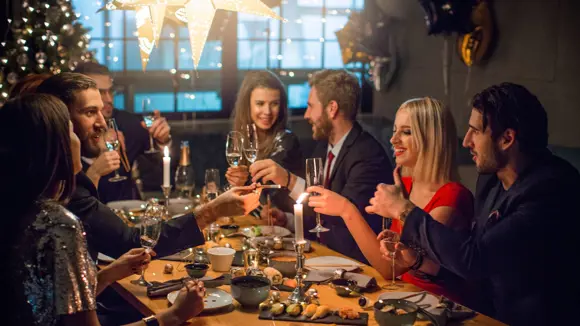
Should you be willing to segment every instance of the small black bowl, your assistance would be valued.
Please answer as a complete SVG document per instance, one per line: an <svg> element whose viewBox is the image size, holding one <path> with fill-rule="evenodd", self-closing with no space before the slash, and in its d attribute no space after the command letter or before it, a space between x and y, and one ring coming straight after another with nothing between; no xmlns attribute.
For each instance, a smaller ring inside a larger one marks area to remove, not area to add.
<svg viewBox="0 0 580 326"><path fill-rule="evenodd" d="M238 225L231 224L227 224L225 225L221 225L220 228L221 231L224 236L227 236L234 233L238 231L239 227Z"/></svg>
<svg viewBox="0 0 580 326"><path fill-rule="evenodd" d="M335 289L336 293L340 296L345 297L357 297L361 295L362 290L355 281L344 279L335 279L331 281L331 287Z"/></svg>
<svg viewBox="0 0 580 326"><path fill-rule="evenodd" d="M189 276L193 278L201 278L205 276L209 268L209 265L200 263L191 263L193 264L188 264L184 266Z"/></svg>
<svg viewBox="0 0 580 326"><path fill-rule="evenodd" d="M380 326L410 326L414 324L418 314L419 308L415 303L406 300L394 299L378 300L374 305L374 309L375 319ZM395 309L401 309L406 311L406 314L398 315L394 313L390 312L384 312L380 310L387 305L391 305L395 307Z"/></svg>

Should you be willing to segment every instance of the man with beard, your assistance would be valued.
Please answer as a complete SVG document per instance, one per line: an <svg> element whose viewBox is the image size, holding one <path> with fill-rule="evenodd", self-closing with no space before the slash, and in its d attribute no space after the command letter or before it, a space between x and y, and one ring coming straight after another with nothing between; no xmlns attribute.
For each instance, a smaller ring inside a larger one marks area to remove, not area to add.
<svg viewBox="0 0 580 326"><path fill-rule="evenodd" d="M122 138L120 154L114 152L100 151L83 158L83 167L89 177L97 186L99 192L100 200L105 203L112 201L139 198L137 189L131 177L131 169L136 159L150 148L150 134L158 150L171 144L170 127L166 119L160 116L159 111L154 112L155 120L150 128L146 128L142 117L133 113L113 108L113 83L108 67L92 62L86 62L78 65L74 72L88 76L95 81L103 104L102 114L106 120L114 117ZM108 180L116 169L122 175L128 178L124 181L110 182ZM148 160L140 160L139 163L144 163ZM159 160L151 159L156 162ZM161 166L161 163L155 165Z"/></svg>
<svg viewBox="0 0 580 326"><path fill-rule="evenodd" d="M395 185L379 185L367 211L387 217L400 219L404 224L401 242L405 243L397 264L420 267L423 254L438 262L442 267L479 285L473 295L481 299L479 306L470 307L512 325L557 325L570 316L556 311L569 311L579 288L578 277L557 278L562 284L550 283L553 274L573 264L579 252L578 242L572 239L580 228L580 212L574 204L580 199L580 175L569 163L553 155L547 148L548 136L546 111L536 97L522 86L510 83L505 83L483 90L473 98L468 130L463 142L464 147L469 148L479 174L475 197L475 221L470 233L460 233L444 226L409 201L403 194L399 177L395 175ZM389 260L385 247L381 247L382 255Z"/></svg>
<svg viewBox="0 0 580 326"><path fill-rule="evenodd" d="M378 183L392 183L392 166L384 149L378 141L361 127L356 121L361 99L361 89L357 78L343 70L323 70L314 74L310 81L311 88L308 100L308 107L304 116L312 126L313 138L319 142L312 157L321 157L324 163L324 186L349 199L362 211L368 201L372 196ZM366 259L358 247L342 219L328 216L321 216L322 224L330 231L320 233L320 242L345 255L366 263ZM272 181L291 190L290 196L295 200L305 189L305 180L300 176L296 176L271 160L262 160L251 165L250 170L254 183L259 179L263 182ZM293 228L293 217L278 210L271 210L277 224ZM382 217L365 213L365 218L373 230L378 234L382 228ZM304 229L309 230L315 226L315 213L310 209L304 215Z"/></svg>

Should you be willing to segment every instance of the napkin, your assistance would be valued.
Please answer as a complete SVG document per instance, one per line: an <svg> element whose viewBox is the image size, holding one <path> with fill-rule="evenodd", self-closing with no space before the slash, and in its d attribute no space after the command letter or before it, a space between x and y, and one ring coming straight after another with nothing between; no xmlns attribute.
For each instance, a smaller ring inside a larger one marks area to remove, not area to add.
<svg viewBox="0 0 580 326"><path fill-rule="evenodd" d="M376 278L362 274L347 272L343 276L344 279L355 281L359 287L366 289L371 288L377 285ZM305 282L324 282L329 280L333 278L334 274L334 270L312 270L308 272Z"/></svg>
<svg viewBox="0 0 580 326"><path fill-rule="evenodd" d="M193 280L189 277L183 277L183 278L171 280L164 282L158 282L154 281L149 283L152 285L147 286L147 296L152 298L157 297L165 296L171 292L181 289L186 281ZM224 274L219 276L205 276L196 280L203 281L206 288L212 288L226 284L230 284L231 280L231 274Z"/></svg>

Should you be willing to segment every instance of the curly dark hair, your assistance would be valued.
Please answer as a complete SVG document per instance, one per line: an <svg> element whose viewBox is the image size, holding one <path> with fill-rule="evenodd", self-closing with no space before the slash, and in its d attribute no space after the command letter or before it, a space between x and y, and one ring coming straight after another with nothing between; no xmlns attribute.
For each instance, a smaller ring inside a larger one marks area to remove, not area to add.
<svg viewBox="0 0 580 326"><path fill-rule="evenodd" d="M546 148L548 143L548 137L547 114L544 108L536 96L523 86L517 84L505 82L501 84L491 86L476 94L472 100L472 107L483 115L483 131L489 126L491 128L492 138L495 139L502 135L505 130L512 129L515 131L517 140L522 153L531 154Z"/></svg>

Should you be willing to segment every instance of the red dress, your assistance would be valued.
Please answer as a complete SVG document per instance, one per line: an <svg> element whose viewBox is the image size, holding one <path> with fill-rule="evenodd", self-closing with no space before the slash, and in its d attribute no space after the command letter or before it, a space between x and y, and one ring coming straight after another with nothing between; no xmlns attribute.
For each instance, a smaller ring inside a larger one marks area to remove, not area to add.
<svg viewBox="0 0 580 326"><path fill-rule="evenodd" d="M469 220L464 223L467 227L471 225L471 221L474 213L473 195L468 189L459 183L455 182L449 182L438 189L427 205L422 209L429 214L433 209L443 206L451 207L455 208L462 217ZM455 281L453 285L443 287L439 282L434 282L428 279L418 277L410 272L408 272L402 275L402 279L407 282L415 285L425 290L438 295L442 295L456 302L466 302L465 298L468 293L462 294L468 287L463 287ZM402 226L399 220L393 219L390 229L398 233L402 233ZM412 187L412 177L403 177L402 181L408 194Z"/></svg>

